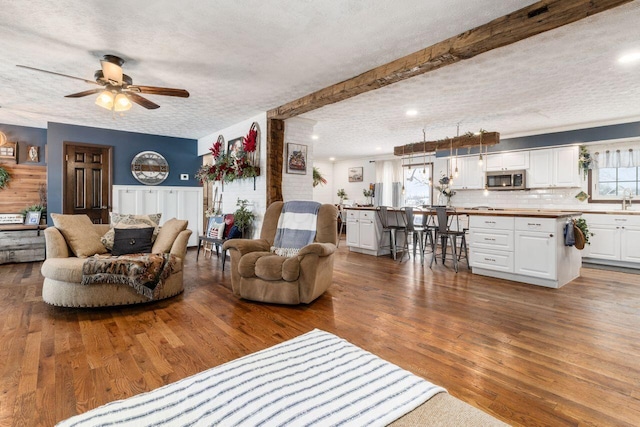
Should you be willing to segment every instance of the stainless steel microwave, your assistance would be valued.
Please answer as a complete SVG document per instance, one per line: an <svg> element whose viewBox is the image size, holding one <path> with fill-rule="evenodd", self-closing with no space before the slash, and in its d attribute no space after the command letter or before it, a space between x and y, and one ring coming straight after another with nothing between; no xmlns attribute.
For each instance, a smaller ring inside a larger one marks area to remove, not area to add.
<svg viewBox="0 0 640 427"><path fill-rule="evenodd" d="M485 183L486 188L490 190L522 190L526 188L526 170L514 170L512 171L492 171L486 172Z"/></svg>

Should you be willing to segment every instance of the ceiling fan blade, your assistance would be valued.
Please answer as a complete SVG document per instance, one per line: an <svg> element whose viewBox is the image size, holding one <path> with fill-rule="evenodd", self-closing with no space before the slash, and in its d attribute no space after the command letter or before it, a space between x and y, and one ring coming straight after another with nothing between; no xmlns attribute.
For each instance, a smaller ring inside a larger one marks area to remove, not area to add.
<svg viewBox="0 0 640 427"><path fill-rule="evenodd" d="M148 94L179 97L187 98L190 96L189 92L183 89L167 88L162 87L144 86L134 85L136 86L128 86L127 89L133 92Z"/></svg>
<svg viewBox="0 0 640 427"><path fill-rule="evenodd" d="M81 92L68 95L64 96L66 97L71 98L77 98L86 96L102 92L104 90L101 88L97 88L99 89L94 89Z"/></svg>
<svg viewBox="0 0 640 427"><path fill-rule="evenodd" d="M60 73L50 71L36 68L22 65L15 65L18 67L36 71L38 71L51 74L65 77L82 81L87 83L94 84L102 86L101 84L95 81L85 79Z"/></svg>
<svg viewBox="0 0 640 427"><path fill-rule="evenodd" d="M145 98L140 96L135 93L128 92L127 95L128 96L130 100L143 107L147 109L156 109L160 107L160 106Z"/></svg>

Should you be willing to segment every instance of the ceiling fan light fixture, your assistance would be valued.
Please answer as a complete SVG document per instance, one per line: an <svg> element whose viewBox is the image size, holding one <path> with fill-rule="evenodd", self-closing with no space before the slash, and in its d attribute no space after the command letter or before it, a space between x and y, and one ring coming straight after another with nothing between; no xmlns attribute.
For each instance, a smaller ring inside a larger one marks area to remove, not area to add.
<svg viewBox="0 0 640 427"><path fill-rule="evenodd" d="M97 98L95 102L95 104L103 108L110 110L113 108L114 104L114 95L110 91L106 90L102 92L101 92Z"/></svg>
<svg viewBox="0 0 640 427"><path fill-rule="evenodd" d="M118 112L125 111L131 109L132 105L132 104L127 96L123 93L120 93L116 95L114 103L114 111Z"/></svg>

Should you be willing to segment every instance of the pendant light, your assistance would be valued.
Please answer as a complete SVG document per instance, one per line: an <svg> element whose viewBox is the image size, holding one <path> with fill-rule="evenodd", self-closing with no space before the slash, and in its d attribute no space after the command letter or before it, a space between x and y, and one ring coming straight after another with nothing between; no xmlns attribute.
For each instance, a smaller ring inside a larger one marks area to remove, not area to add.
<svg viewBox="0 0 640 427"><path fill-rule="evenodd" d="M405 152L404 154L405 148L404 144L403 146L402 161L402 169L401 167L403 177L402 178L402 183L401 194L403 195L405 194L404 175L404 158Z"/></svg>
<svg viewBox="0 0 640 427"><path fill-rule="evenodd" d="M459 172L457 163L458 153L458 148L456 148L455 167L454 176L456 179L459 175ZM459 137L459 122L457 125L457 137Z"/></svg>
<svg viewBox="0 0 640 427"><path fill-rule="evenodd" d="M426 173L426 133L424 127L423 129L423 170L422 172L424 176Z"/></svg>
<svg viewBox="0 0 640 427"><path fill-rule="evenodd" d="M451 159L453 156L453 139L450 139L450 152L449 171L449 176L450 184L452 184L453 178L453 165L451 165Z"/></svg>
<svg viewBox="0 0 640 427"><path fill-rule="evenodd" d="M484 132L480 131L480 147L479 145L480 151L479 149L480 153L479 158L478 165L481 166L483 165L482 143L483 133Z"/></svg>

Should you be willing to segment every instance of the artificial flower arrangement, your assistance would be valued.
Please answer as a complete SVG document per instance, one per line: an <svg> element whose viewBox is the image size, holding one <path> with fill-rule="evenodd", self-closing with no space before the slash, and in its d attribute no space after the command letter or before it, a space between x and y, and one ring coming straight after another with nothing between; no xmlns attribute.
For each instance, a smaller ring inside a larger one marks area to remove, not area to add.
<svg viewBox="0 0 640 427"><path fill-rule="evenodd" d="M583 177L586 181L588 175L588 171L592 166L592 158L585 145L581 145L579 148L579 158L578 162L579 168L583 173Z"/></svg>
<svg viewBox="0 0 640 427"><path fill-rule="evenodd" d="M447 198L447 204L449 204L451 199L457 192L450 188L451 178L443 174L439 180L439 185L435 186L436 190Z"/></svg>
<svg viewBox="0 0 640 427"><path fill-rule="evenodd" d="M259 176L260 170L256 163L256 152L258 144L258 136L257 123L253 123L248 133L243 139L243 148L242 153L238 156L231 156L229 152L224 152L224 140L221 135L210 149L213 157L213 164L206 164L201 167L196 174L196 178L202 182L209 181L218 181L231 182L237 179L244 179Z"/></svg>

